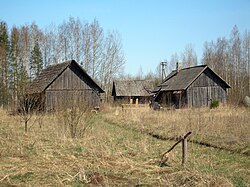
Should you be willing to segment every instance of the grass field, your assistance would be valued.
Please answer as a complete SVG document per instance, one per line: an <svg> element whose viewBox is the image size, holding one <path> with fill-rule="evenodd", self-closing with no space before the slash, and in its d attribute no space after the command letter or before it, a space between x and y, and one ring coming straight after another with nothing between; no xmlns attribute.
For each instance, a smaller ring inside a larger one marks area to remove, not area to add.
<svg viewBox="0 0 250 187"><path fill-rule="evenodd" d="M9 115L4 111L0 109L0 186L250 186L250 171L249 142L250 128L249 111L244 109L222 108L214 110L205 109L164 111L157 112L146 109L127 109L123 111L119 108L108 108L95 116L89 121L90 125L81 137L72 139L67 131L62 129L63 125L57 114L41 116L34 116L29 123L28 133L24 133L24 126L19 117ZM179 145L169 154L168 166L159 167L160 157L162 153L170 148L175 142L153 137L149 134L155 134L161 137L177 137L186 133L188 131L193 131L190 140L204 141L211 144L230 149L231 151L204 146L192 142L188 142L188 159L185 166L181 166L181 146ZM82 118L80 124L85 122Z"/></svg>
<svg viewBox="0 0 250 187"><path fill-rule="evenodd" d="M193 133L190 140L198 143L207 144L213 147L216 147L244 154L250 156L250 110L243 108L234 108L224 107L216 109L203 108L199 109L187 109L177 110L157 111L153 111L147 108L142 108L138 109L132 108L127 108L122 111L118 106L113 112L106 116L107 121L111 121L126 127L130 127L144 132L149 134L153 134L163 138L167 138L172 139L181 136L190 131Z"/></svg>

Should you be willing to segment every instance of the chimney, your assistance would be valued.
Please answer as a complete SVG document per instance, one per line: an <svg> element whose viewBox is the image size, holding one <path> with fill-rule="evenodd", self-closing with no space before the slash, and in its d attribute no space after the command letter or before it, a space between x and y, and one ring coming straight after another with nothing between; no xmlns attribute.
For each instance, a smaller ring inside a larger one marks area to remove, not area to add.
<svg viewBox="0 0 250 187"><path fill-rule="evenodd" d="M182 67L180 63L178 61L176 64L176 73L179 73L181 71Z"/></svg>
<svg viewBox="0 0 250 187"><path fill-rule="evenodd" d="M176 73L179 73L180 69L180 67L179 62L176 62Z"/></svg>

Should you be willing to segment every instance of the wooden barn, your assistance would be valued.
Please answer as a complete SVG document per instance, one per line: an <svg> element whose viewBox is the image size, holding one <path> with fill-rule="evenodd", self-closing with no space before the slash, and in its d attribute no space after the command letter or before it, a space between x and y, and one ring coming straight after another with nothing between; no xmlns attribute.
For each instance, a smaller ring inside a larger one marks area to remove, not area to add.
<svg viewBox="0 0 250 187"><path fill-rule="evenodd" d="M39 97L39 102L43 108L47 111L59 109L61 107L65 108L74 104L83 104L87 105L91 107L98 107L101 101L100 94L104 92L98 85L86 72L76 61L73 60L50 66L45 69L43 69L36 79L32 82L28 91L26 92L30 95Z"/></svg>
<svg viewBox="0 0 250 187"><path fill-rule="evenodd" d="M150 94L154 87L154 81L150 80L122 80L118 81L114 81L113 83L112 94L113 97L115 102L118 102L116 101L127 103L127 104L131 102L134 104L137 102L140 104L144 104L149 103L150 100L152 95Z"/></svg>
<svg viewBox="0 0 250 187"><path fill-rule="evenodd" d="M180 69L178 63L176 70L172 71L161 84L158 91L155 96L155 101L159 102L162 106L179 108L182 107L203 107L210 106L212 101L218 101L221 103L226 103L227 94L227 90L231 86L211 69L207 65L203 65L191 67L183 69Z"/></svg>

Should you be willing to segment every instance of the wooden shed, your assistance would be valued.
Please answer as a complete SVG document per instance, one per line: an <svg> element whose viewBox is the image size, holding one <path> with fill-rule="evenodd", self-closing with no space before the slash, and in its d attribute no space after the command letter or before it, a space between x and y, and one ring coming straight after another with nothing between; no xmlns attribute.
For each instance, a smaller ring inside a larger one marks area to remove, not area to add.
<svg viewBox="0 0 250 187"><path fill-rule="evenodd" d="M114 81L113 83L112 94L114 101L118 101L126 103L130 103L131 100L134 103L136 103L136 99L137 100L139 104L144 104L149 103L150 100L152 95L151 94L151 90L153 90L154 86L154 81L150 80L122 80L118 81Z"/></svg>
<svg viewBox="0 0 250 187"><path fill-rule="evenodd" d="M42 70L35 80L31 83L30 87L31 88L27 91L29 95L35 95L39 97L39 100L43 108L48 111L51 110L55 110L61 107L67 107L74 104L83 104L87 105L91 107L98 107L101 101L100 98L100 94L105 92L98 85L86 72L76 61L72 60L66 62L50 66Z"/></svg>
<svg viewBox="0 0 250 187"><path fill-rule="evenodd" d="M210 106L212 101L218 101L221 103L226 103L227 94L227 90L231 86L211 69L207 65L203 65L191 67L183 69L179 69L178 63L177 68L169 74L163 82L159 85L159 89L155 96L155 101L159 102L162 106L179 108L182 107L203 107Z"/></svg>

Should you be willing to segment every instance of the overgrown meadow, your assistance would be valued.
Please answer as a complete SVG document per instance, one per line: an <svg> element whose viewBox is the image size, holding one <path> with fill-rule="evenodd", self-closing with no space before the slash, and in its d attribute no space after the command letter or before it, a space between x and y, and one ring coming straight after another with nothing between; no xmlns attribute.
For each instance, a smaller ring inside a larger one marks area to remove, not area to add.
<svg viewBox="0 0 250 187"><path fill-rule="evenodd" d="M0 110L0 186L250 186L250 180L250 114L249 109L243 108L221 107L214 109L189 109L158 111L153 111L148 108L130 108L112 107L107 106L100 113L82 113L77 110L33 115L28 124L28 133L24 132L24 124L21 117L11 114L4 110ZM188 150L187 161L185 165L181 165L181 145L177 145L170 153L165 166L160 168L159 164L162 153L169 149L179 138L189 131L193 132L188 139ZM72 136L72 130L76 130L74 136Z"/></svg>

